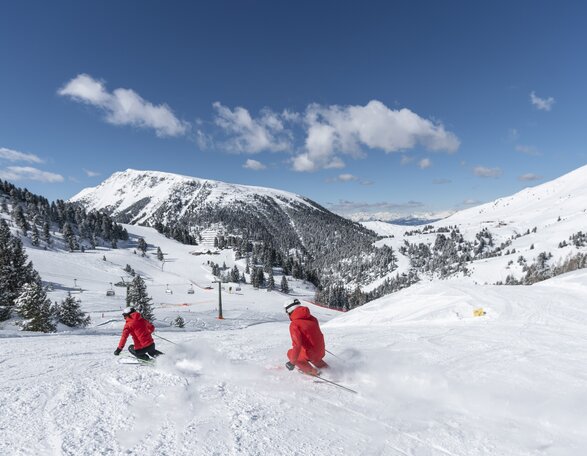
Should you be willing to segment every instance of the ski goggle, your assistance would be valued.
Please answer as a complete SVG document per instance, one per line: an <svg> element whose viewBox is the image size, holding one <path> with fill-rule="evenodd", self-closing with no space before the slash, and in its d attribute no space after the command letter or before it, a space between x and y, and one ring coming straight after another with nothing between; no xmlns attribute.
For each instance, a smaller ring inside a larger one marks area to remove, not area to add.
<svg viewBox="0 0 587 456"><path fill-rule="evenodd" d="M285 309L286 314L290 315L290 308L291 310L294 306L298 306L301 305L300 301L297 299L295 299L292 303L286 306Z"/></svg>

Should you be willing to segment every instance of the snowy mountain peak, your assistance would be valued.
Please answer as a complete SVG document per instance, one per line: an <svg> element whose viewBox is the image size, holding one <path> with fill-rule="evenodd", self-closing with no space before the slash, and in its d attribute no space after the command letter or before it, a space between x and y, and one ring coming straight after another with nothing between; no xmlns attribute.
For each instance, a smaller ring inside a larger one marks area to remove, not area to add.
<svg viewBox="0 0 587 456"><path fill-rule="evenodd" d="M117 172L96 187L84 189L69 200L73 202L80 202L88 209L102 209L127 222L134 223L146 223L165 205L172 201L179 212L173 211L175 216L180 216L193 207L238 205L252 203L261 198L268 198L281 205L301 204L316 209L320 208L301 196L284 191L261 187L234 184L158 171L145 171L129 169L125 171Z"/></svg>

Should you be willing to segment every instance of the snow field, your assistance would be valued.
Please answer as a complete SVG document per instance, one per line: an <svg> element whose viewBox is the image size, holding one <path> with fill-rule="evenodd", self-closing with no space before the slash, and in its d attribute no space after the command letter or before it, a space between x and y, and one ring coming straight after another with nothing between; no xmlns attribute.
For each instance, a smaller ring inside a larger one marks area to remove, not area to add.
<svg viewBox="0 0 587 456"><path fill-rule="evenodd" d="M0 364L0 455L333 455L581 455L587 446L587 347L587 271L578 271L528 287L482 286L463 280L422 283L344 314L310 305L311 311L320 320L330 354L325 359L331 366L323 375L359 391L358 396L284 368L289 341L288 320L281 307L286 296L245 286L237 293L223 292L224 320L216 320L217 287L207 291L211 278L206 260L234 265L231 251L211 256L189 254L194 248L167 239L148 228L127 226L132 239L142 235L151 246L161 246L168 260L163 268L150 253L145 259L132 253L132 246L115 250L69 254L27 249L43 278L58 283L50 298L59 300L73 285L73 277L84 291L76 294L93 319L90 329L45 335L19 332L5 325L0 333L2 349ZM155 337L155 343L166 354L153 366L119 364L120 358L113 356L123 324L119 311L124 304L124 289L117 287L115 297L105 297L109 282L118 280L126 263L145 276L149 294L154 298L157 333L175 344ZM292 281L293 294L303 300L313 296L301 283ZM186 330L171 328L168 323L180 314L187 320ZM474 319L471 311L482 306L488 314ZM187 295L188 284L194 283L194 294ZM164 293L168 284L174 294Z"/></svg>

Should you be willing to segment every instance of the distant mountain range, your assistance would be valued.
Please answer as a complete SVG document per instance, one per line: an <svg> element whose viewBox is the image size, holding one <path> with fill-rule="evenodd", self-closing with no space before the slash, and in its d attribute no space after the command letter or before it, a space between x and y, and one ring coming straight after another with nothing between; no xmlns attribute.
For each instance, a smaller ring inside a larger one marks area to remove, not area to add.
<svg viewBox="0 0 587 456"><path fill-rule="evenodd" d="M115 221L168 228L187 227L195 236L205 230L272 247L283 258L292 257L325 287L345 287L349 291L360 285L366 296L354 293L358 303L410 285L426 275L431 279L460 276L484 283L532 283L583 265L587 250L587 165L556 179L480 206L461 211L440 220L414 217L395 219L391 223L375 222L356 223L333 213L304 196L267 188L238 185L160 172L128 170L116 173L97 187L85 189L70 200L84 205L87 210L100 209L111 215ZM325 302L337 301L336 306L347 306L339 303L340 291L322 296Z"/></svg>

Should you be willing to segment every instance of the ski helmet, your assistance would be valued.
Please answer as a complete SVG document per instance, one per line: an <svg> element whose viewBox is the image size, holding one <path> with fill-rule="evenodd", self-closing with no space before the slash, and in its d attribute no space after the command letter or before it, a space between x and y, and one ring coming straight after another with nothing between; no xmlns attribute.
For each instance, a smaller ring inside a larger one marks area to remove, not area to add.
<svg viewBox="0 0 587 456"><path fill-rule="evenodd" d="M297 298L292 301L288 300L284 305L285 312L289 315L297 308L301 306L300 302Z"/></svg>
<svg viewBox="0 0 587 456"><path fill-rule="evenodd" d="M124 316L122 317L126 317L135 312L136 312L136 309L133 307L126 307L123 311L122 315Z"/></svg>

